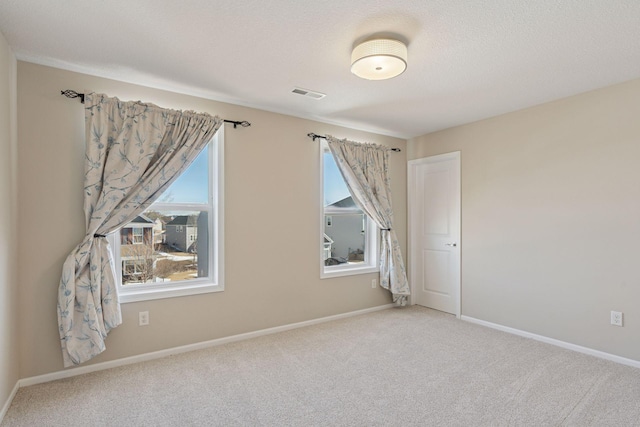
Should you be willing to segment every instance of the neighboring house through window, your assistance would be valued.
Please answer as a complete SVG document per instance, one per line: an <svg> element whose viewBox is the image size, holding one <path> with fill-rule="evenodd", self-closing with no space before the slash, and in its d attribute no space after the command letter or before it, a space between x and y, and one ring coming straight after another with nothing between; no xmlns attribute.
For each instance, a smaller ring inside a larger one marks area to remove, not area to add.
<svg viewBox="0 0 640 427"><path fill-rule="evenodd" d="M374 223L357 206L352 198L327 144L321 144L322 200L323 207L321 236L322 240L321 277L333 277L378 271L378 230Z"/></svg>
<svg viewBox="0 0 640 427"><path fill-rule="evenodd" d="M121 275L122 283L147 282L151 277L155 262L153 228L154 222L143 214L141 214L120 229L120 257L122 274Z"/></svg>
<svg viewBox="0 0 640 427"><path fill-rule="evenodd" d="M121 302L136 301L218 291L223 290L222 256L223 252L222 225L223 134L221 127L212 140L187 169L165 191L147 210L117 232L110 235L120 282L118 289Z"/></svg>
<svg viewBox="0 0 640 427"><path fill-rule="evenodd" d="M196 215L181 215L177 216L166 224L166 243L169 247L178 251L191 253L195 252L197 248L193 243L198 234L198 221L200 214Z"/></svg>

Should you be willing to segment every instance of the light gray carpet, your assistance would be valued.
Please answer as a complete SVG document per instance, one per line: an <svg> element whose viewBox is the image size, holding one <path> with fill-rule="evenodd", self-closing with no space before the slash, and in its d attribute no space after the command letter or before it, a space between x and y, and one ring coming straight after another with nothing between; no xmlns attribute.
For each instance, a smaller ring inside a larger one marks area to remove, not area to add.
<svg viewBox="0 0 640 427"><path fill-rule="evenodd" d="M387 310L170 357L20 389L1 426L423 426L529 425L622 426L640 425L640 370L457 320L452 316L415 306Z"/></svg>

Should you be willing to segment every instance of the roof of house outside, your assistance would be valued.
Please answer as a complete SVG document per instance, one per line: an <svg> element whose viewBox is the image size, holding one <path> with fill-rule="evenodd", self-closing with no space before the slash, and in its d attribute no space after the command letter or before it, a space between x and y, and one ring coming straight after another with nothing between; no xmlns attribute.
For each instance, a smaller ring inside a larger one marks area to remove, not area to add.
<svg viewBox="0 0 640 427"><path fill-rule="evenodd" d="M142 224L143 225L147 225L152 226L154 223L154 221L142 214L140 214L126 225L122 228L130 227L134 225L138 226Z"/></svg>
<svg viewBox="0 0 640 427"><path fill-rule="evenodd" d="M356 207L356 205L352 197L350 196L349 196L334 203L329 206L335 207L350 208Z"/></svg>
<svg viewBox="0 0 640 427"><path fill-rule="evenodd" d="M166 224L167 226L172 225L178 225L197 226L198 215L181 215L180 216L176 216L174 219L167 223Z"/></svg>
<svg viewBox="0 0 640 427"><path fill-rule="evenodd" d="M329 205L325 206L324 210L325 214L337 214L351 212L355 210L359 210L359 207L355 203L352 197L350 196Z"/></svg>

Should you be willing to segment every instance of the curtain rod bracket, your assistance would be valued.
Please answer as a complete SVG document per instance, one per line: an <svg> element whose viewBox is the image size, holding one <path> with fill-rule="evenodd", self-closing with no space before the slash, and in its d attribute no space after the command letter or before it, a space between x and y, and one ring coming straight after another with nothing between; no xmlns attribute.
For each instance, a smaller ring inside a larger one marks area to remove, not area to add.
<svg viewBox="0 0 640 427"><path fill-rule="evenodd" d="M324 136L318 135L312 132L307 134L307 136L313 139L314 142L317 139L326 139L326 137Z"/></svg>
<svg viewBox="0 0 640 427"><path fill-rule="evenodd" d="M326 136L318 135L312 132L311 132L306 135L309 137L314 141L317 139L327 139ZM401 149L399 148L390 148L391 151L396 152L401 152Z"/></svg>

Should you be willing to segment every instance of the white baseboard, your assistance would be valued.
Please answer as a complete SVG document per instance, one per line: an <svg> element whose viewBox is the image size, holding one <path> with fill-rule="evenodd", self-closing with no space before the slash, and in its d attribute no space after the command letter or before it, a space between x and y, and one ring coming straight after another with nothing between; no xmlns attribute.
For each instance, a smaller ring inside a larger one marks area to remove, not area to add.
<svg viewBox="0 0 640 427"><path fill-rule="evenodd" d="M394 303L326 317L290 324L265 329L192 344L124 358L111 361L73 368L42 375L25 378L19 381L19 386L24 387L98 371L131 364L147 361L182 353L208 348L224 344L253 338L332 321L364 314L391 308L396 306Z"/></svg>
<svg viewBox="0 0 640 427"><path fill-rule="evenodd" d="M640 368L640 361L626 358L597 350L554 339L509 327L462 315L461 320L498 330L512 334L528 338L570 350L593 356L629 366Z"/></svg>
<svg viewBox="0 0 640 427"><path fill-rule="evenodd" d="M15 385L7 399L5 403L0 411L0 424L1 424L18 390L20 386L20 381L18 381Z"/></svg>

